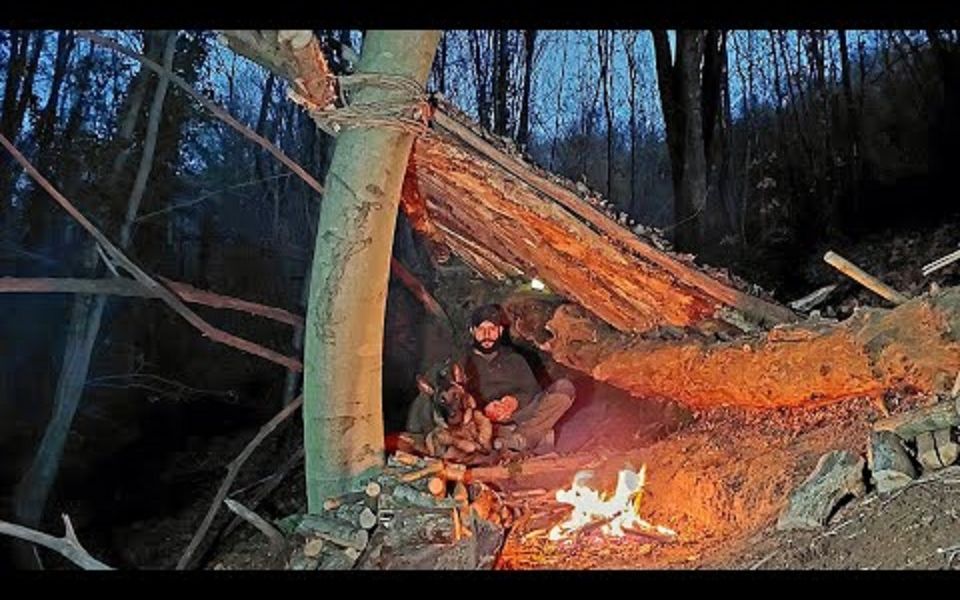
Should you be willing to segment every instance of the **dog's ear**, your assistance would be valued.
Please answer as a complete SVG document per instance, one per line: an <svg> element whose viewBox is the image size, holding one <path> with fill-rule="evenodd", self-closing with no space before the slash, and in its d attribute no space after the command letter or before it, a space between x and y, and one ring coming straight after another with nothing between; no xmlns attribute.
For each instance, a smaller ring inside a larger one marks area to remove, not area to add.
<svg viewBox="0 0 960 600"><path fill-rule="evenodd" d="M416 377L417 386L421 393L425 394L429 396L433 396L435 390L423 376L418 374Z"/></svg>
<svg viewBox="0 0 960 600"><path fill-rule="evenodd" d="M458 362L454 362L452 366L453 381L459 385L463 386L466 382L466 376L464 371L462 367Z"/></svg>

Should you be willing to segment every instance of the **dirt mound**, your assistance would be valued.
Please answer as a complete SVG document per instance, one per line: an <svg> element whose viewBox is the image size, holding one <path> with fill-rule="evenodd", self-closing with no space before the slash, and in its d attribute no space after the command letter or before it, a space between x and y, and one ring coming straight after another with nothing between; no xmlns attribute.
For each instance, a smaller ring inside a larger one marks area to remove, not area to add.
<svg viewBox="0 0 960 600"><path fill-rule="evenodd" d="M654 543L642 538L609 539L592 534L557 543L548 541L544 535L529 536L531 529L518 525L509 538L499 567L510 569L556 568L689 568L704 565L719 555L732 556L742 551L744 542L763 529L773 525L791 490L809 474L822 454L833 449L848 449L857 453L864 453L870 422L881 415L877 402L865 398L812 410L752 411L740 409L723 409L701 415L695 424L649 447L607 455L604 466L597 470L590 485L612 491L619 469L647 465L647 478L641 515L650 522L668 527L680 534L674 543ZM525 485L541 485L549 482L529 481Z"/></svg>

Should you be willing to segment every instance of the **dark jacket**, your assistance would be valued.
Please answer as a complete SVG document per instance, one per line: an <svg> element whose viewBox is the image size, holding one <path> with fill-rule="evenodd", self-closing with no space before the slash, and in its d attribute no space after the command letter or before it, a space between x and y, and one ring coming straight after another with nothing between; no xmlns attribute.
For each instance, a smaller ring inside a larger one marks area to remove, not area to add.
<svg viewBox="0 0 960 600"><path fill-rule="evenodd" d="M541 389L529 365L523 357L508 347L501 346L494 355L479 354L472 349L468 350L462 362L466 374L468 391L476 398L479 409L485 407L487 403L500 399L505 395L512 395L518 399L518 410L526 407Z"/></svg>

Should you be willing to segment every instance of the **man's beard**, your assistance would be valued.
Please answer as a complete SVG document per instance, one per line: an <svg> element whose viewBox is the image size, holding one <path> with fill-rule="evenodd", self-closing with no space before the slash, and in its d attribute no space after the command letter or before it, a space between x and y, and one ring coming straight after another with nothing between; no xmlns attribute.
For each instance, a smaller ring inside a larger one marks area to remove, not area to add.
<svg viewBox="0 0 960 600"><path fill-rule="evenodd" d="M483 354L492 354L498 351L501 344L501 341L498 337L489 347L485 347L480 341L474 339L473 344L475 350Z"/></svg>

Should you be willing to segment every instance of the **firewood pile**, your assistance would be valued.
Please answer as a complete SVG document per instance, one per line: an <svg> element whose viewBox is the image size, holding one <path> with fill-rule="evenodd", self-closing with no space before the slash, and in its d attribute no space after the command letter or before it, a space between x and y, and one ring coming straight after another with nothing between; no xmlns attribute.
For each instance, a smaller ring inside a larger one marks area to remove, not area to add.
<svg viewBox="0 0 960 600"><path fill-rule="evenodd" d="M506 529L512 525L516 513L492 486L472 479L469 470L464 465L398 451L388 458L386 470L363 488L325 501L322 513L287 517L278 524L295 543L286 567L297 570L395 569L475 569L492 567L501 547Z"/></svg>
<svg viewBox="0 0 960 600"><path fill-rule="evenodd" d="M867 446L867 459L847 451L834 451L823 456L812 473L792 494L777 523L777 529L816 529L825 526L843 500L864 495L870 487L882 495L890 495L924 478L937 476L937 472L957 463L960 447L957 441L957 428L960 424L960 373L950 395L928 406L884 418L874 423Z"/></svg>

